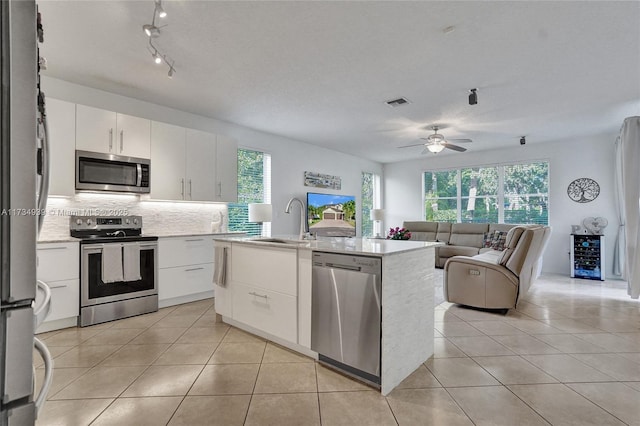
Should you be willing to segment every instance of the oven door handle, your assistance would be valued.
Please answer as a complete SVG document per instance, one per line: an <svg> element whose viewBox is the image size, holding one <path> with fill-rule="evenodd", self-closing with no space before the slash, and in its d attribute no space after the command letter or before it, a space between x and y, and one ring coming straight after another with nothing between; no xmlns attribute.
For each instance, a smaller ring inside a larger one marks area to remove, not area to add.
<svg viewBox="0 0 640 426"><path fill-rule="evenodd" d="M88 251L103 248L108 245L112 245L117 244L122 246L129 245L138 244L142 248L146 248L150 247L155 249L157 246L157 241L147 242L120 242L106 243L90 244L86 244L82 246L83 251Z"/></svg>

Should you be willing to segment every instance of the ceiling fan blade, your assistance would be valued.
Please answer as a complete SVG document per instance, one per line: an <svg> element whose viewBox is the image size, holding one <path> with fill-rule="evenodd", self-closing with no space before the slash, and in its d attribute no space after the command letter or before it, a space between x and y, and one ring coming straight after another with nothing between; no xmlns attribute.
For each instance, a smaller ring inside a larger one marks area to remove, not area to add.
<svg viewBox="0 0 640 426"><path fill-rule="evenodd" d="M472 140L470 139L466 139L462 138L464 139L447 139L447 141L455 141L457 143L472 143Z"/></svg>
<svg viewBox="0 0 640 426"><path fill-rule="evenodd" d="M408 145L397 147L398 148L406 148L410 147L423 146L427 144L425 143L419 143L417 144Z"/></svg>
<svg viewBox="0 0 640 426"><path fill-rule="evenodd" d="M462 152L464 152L468 149L459 146L447 143L444 144L444 147L455 151Z"/></svg>

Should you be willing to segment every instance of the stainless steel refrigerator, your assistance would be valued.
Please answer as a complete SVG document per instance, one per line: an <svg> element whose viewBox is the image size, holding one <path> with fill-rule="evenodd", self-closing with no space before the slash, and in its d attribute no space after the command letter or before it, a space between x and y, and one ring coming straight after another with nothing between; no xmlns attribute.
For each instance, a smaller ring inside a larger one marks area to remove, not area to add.
<svg viewBox="0 0 640 426"><path fill-rule="evenodd" d="M38 39L43 37L35 1L25 0L1 0L0 5L0 67L1 71L0 104L0 264L0 425L27 425L34 424L38 408L42 406L51 379L52 361L45 346L34 335L35 327L46 313L50 294L45 284L36 282L36 242L38 230L42 223L41 209L45 208L48 189L47 167L46 118L43 95L39 89L39 70ZM46 374L45 386L38 397L34 397L33 346L45 358Z"/></svg>

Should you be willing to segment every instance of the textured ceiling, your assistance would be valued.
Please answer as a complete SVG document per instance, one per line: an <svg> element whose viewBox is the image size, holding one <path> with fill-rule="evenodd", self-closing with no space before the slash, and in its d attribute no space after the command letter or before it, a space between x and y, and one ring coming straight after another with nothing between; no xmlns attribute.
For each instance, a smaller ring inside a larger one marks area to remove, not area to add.
<svg viewBox="0 0 640 426"><path fill-rule="evenodd" d="M396 149L427 135L426 126L440 124L446 137L474 139L467 152L517 145L520 136L527 135L527 144L616 132L626 116L640 115L640 3L605 1L434 2L331 2L163 1L168 16L157 44L175 60L176 76L167 79L167 67L153 64L141 26L151 20L154 1L39 1L46 32L42 50L48 61L46 75L195 113L382 162L390 162L419 157L422 147ZM404 96L412 103L396 108L387 107L384 101ZM478 105L468 106L468 89L478 87ZM452 25L454 32L442 31Z"/></svg>

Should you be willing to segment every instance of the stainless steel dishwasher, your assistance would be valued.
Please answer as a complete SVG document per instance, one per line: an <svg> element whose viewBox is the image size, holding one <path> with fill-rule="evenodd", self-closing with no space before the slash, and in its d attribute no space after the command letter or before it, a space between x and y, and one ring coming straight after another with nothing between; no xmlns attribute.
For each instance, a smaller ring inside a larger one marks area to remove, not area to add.
<svg viewBox="0 0 640 426"><path fill-rule="evenodd" d="M375 385L380 386L381 303L381 258L321 252L313 252L311 349L319 354L319 361L323 362Z"/></svg>

